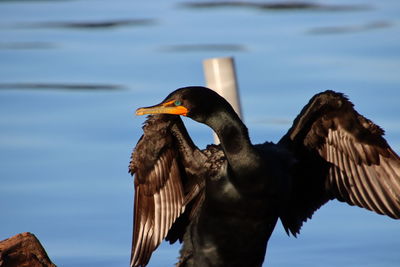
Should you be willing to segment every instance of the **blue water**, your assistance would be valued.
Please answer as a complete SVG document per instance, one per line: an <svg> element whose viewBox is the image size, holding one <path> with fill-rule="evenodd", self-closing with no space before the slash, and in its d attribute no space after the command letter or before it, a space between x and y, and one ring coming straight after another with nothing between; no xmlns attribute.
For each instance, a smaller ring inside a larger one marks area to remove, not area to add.
<svg viewBox="0 0 400 267"><path fill-rule="evenodd" d="M134 117L136 107L158 103L173 89L183 86L204 84L202 61L210 57L235 56L244 118L254 142L277 141L290 126L292 120L312 95L328 88L346 93L360 112L384 128L389 142L396 151L400 153L400 2L396 0L378 1L319 1L324 4L359 7L348 10L264 10L252 7L191 8L181 5L186 1L112 1L100 0L50 1L0 1L0 240L21 232L30 231L39 238L53 261L59 266L129 266L132 225L133 183L127 171L131 150L140 136L143 117ZM279 224L270 241L266 266L400 266L400 222L334 201L322 207L304 227L299 238L288 237ZM162 245L153 256L150 266L171 266L177 259L179 246ZM213 140L207 127L185 120L197 144L202 147Z"/></svg>

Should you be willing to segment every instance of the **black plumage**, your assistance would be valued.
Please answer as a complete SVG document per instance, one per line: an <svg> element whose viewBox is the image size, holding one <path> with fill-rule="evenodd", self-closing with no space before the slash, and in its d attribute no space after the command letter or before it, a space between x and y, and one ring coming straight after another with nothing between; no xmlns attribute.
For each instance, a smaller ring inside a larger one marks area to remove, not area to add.
<svg viewBox="0 0 400 267"><path fill-rule="evenodd" d="M355 111L351 102L343 94L328 91L315 95L300 113L287 133L277 144L268 143L251 145L247 129L229 104L215 92L203 87L188 87L175 90L159 105L138 109L136 114L157 114L149 117L144 126L144 133L134 150L129 169L135 176L135 192L134 225L131 266L146 266L152 253L163 239L173 242L184 241L178 266L262 266L268 241L279 217L288 233L298 234L302 225L320 207L331 199L336 199L398 219L400 218L400 159L383 138L383 130ZM191 140L178 114L187 116L198 122L206 124L216 132L221 142L219 146L212 145L200 151Z"/></svg>

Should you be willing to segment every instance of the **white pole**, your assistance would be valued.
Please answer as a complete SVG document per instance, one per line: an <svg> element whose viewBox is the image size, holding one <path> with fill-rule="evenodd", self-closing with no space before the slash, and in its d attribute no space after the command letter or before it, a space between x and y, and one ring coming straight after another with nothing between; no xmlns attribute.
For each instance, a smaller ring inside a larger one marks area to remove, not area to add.
<svg viewBox="0 0 400 267"><path fill-rule="evenodd" d="M206 84L207 87L214 90L226 99L232 106L242 120L242 116L240 102L240 98L239 96L236 75L234 59L231 57L224 57L222 58L212 58L204 60L203 62ZM214 142L218 145L219 141L217 137L214 133Z"/></svg>

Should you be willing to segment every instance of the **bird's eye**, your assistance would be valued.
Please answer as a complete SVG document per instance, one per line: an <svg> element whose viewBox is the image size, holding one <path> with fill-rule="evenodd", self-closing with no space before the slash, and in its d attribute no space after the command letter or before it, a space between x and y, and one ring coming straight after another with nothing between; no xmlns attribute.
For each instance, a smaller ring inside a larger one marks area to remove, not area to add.
<svg viewBox="0 0 400 267"><path fill-rule="evenodd" d="M182 104L181 101L177 100L174 102L175 107L176 106L180 106Z"/></svg>

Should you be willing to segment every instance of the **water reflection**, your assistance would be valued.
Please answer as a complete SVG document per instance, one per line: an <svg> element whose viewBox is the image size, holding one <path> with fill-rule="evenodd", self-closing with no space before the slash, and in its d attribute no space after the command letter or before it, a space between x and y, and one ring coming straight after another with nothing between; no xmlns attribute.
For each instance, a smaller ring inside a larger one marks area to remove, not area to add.
<svg viewBox="0 0 400 267"><path fill-rule="evenodd" d="M168 52L187 52L206 51L210 51L239 52L243 52L248 50L247 46L236 44L189 44L185 45L174 45L166 46L161 48L161 51Z"/></svg>
<svg viewBox="0 0 400 267"><path fill-rule="evenodd" d="M134 27L141 26L147 26L156 24L156 21L153 19L117 19L113 20L89 21L59 22L51 21L47 22L31 23L21 23L14 26L16 28L60 28L81 29L104 29L121 27L134 26Z"/></svg>
<svg viewBox="0 0 400 267"><path fill-rule="evenodd" d="M5 3L12 3L17 2L15 3L22 2L28 3L35 2L60 2L71 1L69 0L1 0L0 3L0 4Z"/></svg>
<svg viewBox="0 0 400 267"><path fill-rule="evenodd" d="M332 34L349 33L353 33L366 31L379 29L391 27L392 25L393 24L387 21L376 21L378 22L373 22L360 25L337 26L325 27L320 27L314 28L308 31L308 33L313 34Z"/></svg>
<svg viewBox="0 0 400 267"><path fill-rule="evenodd" d="M0 43L0 49L22 49L20 50L29 49L52 49L58 47L58 45L54 43L46 42L2 42L4 43Z"/></svg>
<svg viewBox="0 0 400 267"><path fill-rule="evenodd" d="M120 85L106 84L83 84L61 83L0 83L0 90L15 89L24 89L47 90L70 90L74 91L85 90L121 90L126 88Z"/></svg>
<svg viewBox="0 0 400 267"><path fill-rule="evenodd" d="M196 2L184 3L183 6L194 8L208 8L231 7L236 7L253 8L265 10L306 10L329 11L357 11L362 10L371 9L371 7L366 5L342 5L328 4L324 4L313 2L271 2L265 3L246 1L220 1L216 2L207 1L203 2Z"/></svg>

